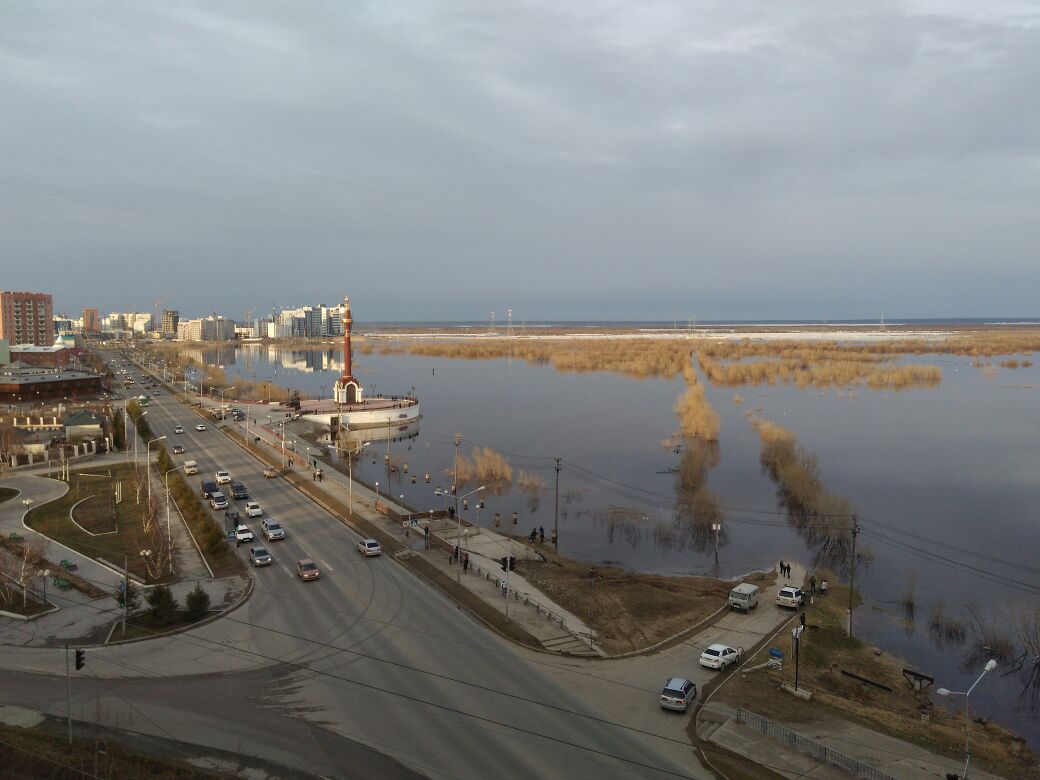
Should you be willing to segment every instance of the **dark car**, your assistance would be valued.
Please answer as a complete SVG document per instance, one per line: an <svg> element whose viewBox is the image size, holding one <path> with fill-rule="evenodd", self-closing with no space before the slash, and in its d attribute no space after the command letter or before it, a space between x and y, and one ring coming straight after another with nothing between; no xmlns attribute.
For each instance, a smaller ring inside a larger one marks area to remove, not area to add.
<svg viewBox="0 0 1040 780"><path fill-rule="evenodd" d="M211 480L201 480L201 491L203 499L209 499L214 492L217 492L218 488L215 482Z"/></svg>
<svg viewBox="0 0 1040 780"><path fill-rule="evenodd" d="M231 492L233 500L243 500L248 499L249 496L246 487L241 482L233 481L231 483Z"/></svg>

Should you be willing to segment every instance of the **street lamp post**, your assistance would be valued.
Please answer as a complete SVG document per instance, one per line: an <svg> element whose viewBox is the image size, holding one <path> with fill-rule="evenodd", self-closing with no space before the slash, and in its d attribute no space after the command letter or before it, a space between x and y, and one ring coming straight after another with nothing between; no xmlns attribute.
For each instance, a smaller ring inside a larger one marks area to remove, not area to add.
<svg viewBox="0 0 1040 780"><path fill-rule="evenodd" d="M375 509L378 511L379 487L379 482L377 481L374 483L376 495Z"/></svg>
<svg viewBox="0 0 1040 780"><path fill-rule="evenodd" d="M173 575L173 561L172 538L171 525L170 502L170 492L168 482L169 474L184 468L183 464L166 471L164 475L164 483L166 491L166 508L167 530L170 564L170 574Z"/></svg>
<svg viewBox="0 0 1040 780"><path fill-rule="evenodd" d="M483 491L486 486L481 486L476 489L460 497L456 497L456 508L457 530L456 545L460 550L460 559L457 563L459 564L457 568L457 582L461 583L461 514L457 508L459 500Z"/></svg>
<svg viewBox="0 0 1040 780"><path fill-rule="evenodd" d="M139 438L137 429L139 420L148 413L147 410L143 410L134 422L134 426L135 430L134 435L134 458L135 470L138 464L138 442Z"/></svg>
<svg viewBox="0 0 1040 780"><path fill-rule="evenodd" d="M997 663L995 659L990 659L985 665L983 672L967 691L963 692L958 692L943 688L938 688L936 692L940 695L945 696L950 696L963 695L965 698L965 761L963 773L964 780L967 780L970 760L970 723L969 704L970 694L986 674L996 668Z"/></svg>
<svg viewBox="0 0 1040 780"><path fill-rule="evenodd" d="M148 477L148 511L151 512L151 490L150 467L150 448L151 444L167 439L166 435L163 435L148 442L146 446L146 474Z"/></svg>
<svg viewBox="0 0 1040 780"><path fill-rule="evenodd" d="M364 442L355 450L351 450L348 454L348 508L351 515L353 514L352 503L352 497L353 493L352 488L352 463L354 452L360 452L360 450L369 445L372 442Z"/></svg>

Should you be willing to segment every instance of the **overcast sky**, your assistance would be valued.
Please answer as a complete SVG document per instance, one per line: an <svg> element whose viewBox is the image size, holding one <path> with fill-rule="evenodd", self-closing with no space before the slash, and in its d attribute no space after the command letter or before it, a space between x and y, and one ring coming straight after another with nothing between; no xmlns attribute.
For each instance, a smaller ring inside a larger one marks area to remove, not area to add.
<svg viewBox="0 0 1040 780"><path fill-rule="evenodd" d="M4 0L0 10L0 288L51 291L57 309L150 310L156 298L186 314L335 302L348 292L359 321L484 319L511 306L515 319L807 318L1037 315L1040 270L1040 4L1030 2L650 1L560 3L454 2L33 3Z"/></svg>

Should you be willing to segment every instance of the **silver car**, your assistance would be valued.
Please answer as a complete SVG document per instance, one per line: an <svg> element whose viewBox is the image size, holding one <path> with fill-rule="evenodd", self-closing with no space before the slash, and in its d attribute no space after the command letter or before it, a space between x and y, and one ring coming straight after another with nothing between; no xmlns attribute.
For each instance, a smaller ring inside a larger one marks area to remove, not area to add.
<svg viewBox="0 0 1040 780"><path fill-rule="evenodd" d="M249 558L254 567L257 567L271 564L273 560L272 557L265 547L251 547L249 551Z"/></svg>
<svg viewBox="0 0 1040 780"><path fill-rule="evenodd" d="M660 708L681 712L686 712L688 705L697 697L697 688L694 683L684 678L672 677L666 683L660 697Z"/></svg>

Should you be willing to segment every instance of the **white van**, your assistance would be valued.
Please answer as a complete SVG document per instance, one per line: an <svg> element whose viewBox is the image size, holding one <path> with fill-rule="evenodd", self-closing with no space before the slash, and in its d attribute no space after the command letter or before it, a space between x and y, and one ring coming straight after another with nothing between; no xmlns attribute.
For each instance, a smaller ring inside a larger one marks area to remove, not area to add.
<svg viewBox="0 0 1040 780"><path fill-rule="evenodd" d="M184 471L186 475L193 475L198 473L198 465L196 461L192 460L186 460L184 463Z"/></svg>
<svg viewBox="0 0 1040 780"><path fill-rule="evenodd" d="M756 607L759 601L760 591L759 587L753 584L747 583L742 583L731 589L728 599L728 604L731 609L739 609L744 611L748 611Z"/></svg>

